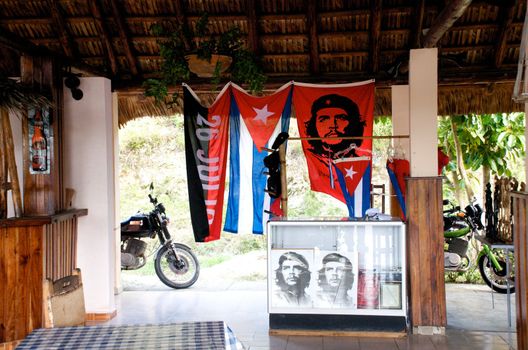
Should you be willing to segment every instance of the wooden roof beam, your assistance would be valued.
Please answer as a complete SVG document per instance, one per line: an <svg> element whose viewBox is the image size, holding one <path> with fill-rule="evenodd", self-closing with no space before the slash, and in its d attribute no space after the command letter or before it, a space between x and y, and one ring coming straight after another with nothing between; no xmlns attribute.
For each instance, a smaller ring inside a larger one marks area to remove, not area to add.
<svg viewBox="0 0 528 350"><path fill-rule="evenodd" d="M128 63L129 68L133 76L138 76L138 66L137 61L135 57L132 52L130 41L125 23L120 13L121 12L117 3L116 0L110 0L111 7L113 16L116 22L120 38L123 45L124 52Z"/></svg>
<svg viewBox="0 0 528 350"><path fill-rule="evenodd" d="M460 18L471 3L472 0L453 0L445 7L431 26L428 31L423 41L423 48L430 48L435 47L440 40L447 31L451 28L458 18Z"/></svg>
<svg viewBox="0 0 528 350"><path fill-rule="evenodd" d="M50 50L42 46L35 45L30 41L4 29L3 27L0 27L0 47L4 46L18 53L22 53L30 55L50 56L55 58L63 64L74 68L79 72L88 76L94 76L107 77L107 74L105 74L94 67L78 60L74 60L56 52Z"/></svg>
<svg viewBox="0 0 528 350"><path fill-rule="evenodd" d="M258 21L256 7L256 0L247 0L246 3L247 8L248 24L248 42L247 40L249 50L253 52L257 56L260 50L257 25Z"/></svg>
<svg viewBox="0 0 528 350"><path fill-rule="evenodd" d="M57 0L48 0L48 4L51 13L53 25L58 32L59 36L59 40L66 56L75 60L78 56L77 50L76 50L66 25L65 26L65 21L61 11L59 1Z"/></svg>
<svg viewBox="0 0 528 350"><path fill-rule="evenodd" d="M412 25L411 30L409 44L409 49L414 49L420 47L420 43L422 36L423 22L425 11L425 0L415 0L415 6L413 10L413 16L414 20L411 25Z"/></svg>
<svg viewBox="0 0 528 350"><path fill-rule="evenodd" d="M370 25L370 67L371 73L376 73L379 69L380 56L381 46L381 22L382 4L382 0L375 0L371 2Z"/></svg>
<svg viewBox="0 0 528 350"><path fill-rule="evenodd" d="M113 48L108 30L100 9L100 6L98 0L90 0L89 3L90 9L97 29L103 43L106 49L107 57L110 63L111 72L114 77L117 72L117 62L115 53Z"/></svg>
<svg viewBox="0 0 528 350"><path fill-rule="evenodd" d="M500 27L496 42L495 54L495 58L494 63L495 67L500 67L502 64L506 50L507 43L507 39L511 26L517 1L511 0L506 2L505 6L501 7L499 15Z"/></svg>
<svg viewBox="0 0 528 350"><path fill-rule="evenodd" d="M176 14L176 19L179 25L183 28L188 27L186 13L184 6L183 1L175 1L174 3L176 7L175 6ZM183 39L184 45L186 49L187 50L191 50L191 44L186 36L184 36Z"/></svg>
<svg viewBox="0 0 528 350"><path fill-rule="evenodd" d="M317 0L309 0L307 7L307 21L309 44L310 66L310 70L311 74L318 75L320 72L320 64L318 42L317 17Z"/></svg>

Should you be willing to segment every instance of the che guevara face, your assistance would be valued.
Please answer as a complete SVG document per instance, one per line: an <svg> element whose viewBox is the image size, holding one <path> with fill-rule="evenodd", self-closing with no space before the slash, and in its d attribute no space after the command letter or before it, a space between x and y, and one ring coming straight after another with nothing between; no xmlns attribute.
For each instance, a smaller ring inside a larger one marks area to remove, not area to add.
<svg viewBox="0 0 528 350"><path fill-rule="evenodd" d="M329 285L333 287L338 287L341 282L344 276L345 272L345 266L343 263L339 262L327 262L324 269L325 276L328 284Z"/></svg>
<svg viewBox="0 0 528 350"><path fill-rule="evenodd" d="M283 276L284 280L288 285L292 286L297 284L298 282L303 269L302 265L299 264L299 262L292 260L285 260L282 265L281 271L282 271Z"/></svg>
<svg viewBox="0 0 528 350"><path fill-rule="evenodd" d="M328 108L323 108L316 112L316 129L318 133L319 137L331 137L324 140L325 143L331 145L340 143L343 140L335 139L330 139L333 137L340 137L346 135L346 129L350 123L349 117L347 113L344 109L335 107Z"/></svg>

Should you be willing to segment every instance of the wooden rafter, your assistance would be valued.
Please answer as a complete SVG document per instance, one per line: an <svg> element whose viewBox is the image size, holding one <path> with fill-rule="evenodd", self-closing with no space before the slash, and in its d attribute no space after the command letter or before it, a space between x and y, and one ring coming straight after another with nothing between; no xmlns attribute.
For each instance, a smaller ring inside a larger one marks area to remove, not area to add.
<svg viewBox="0 0 528 350"><path fill-rule="evenodd" d="M469 5L471 4L472 0L454 0L449 2L447 6L441 12L428 31L424 39L423 44L423 48L431 48L436 46L436 45L447 31L453 26L457 19L461 17Z"/></svg>
<svg viewBox="0 0 528 350"><path fill-rule="evenodd" d="M506 2L505 6L501 7L499 17L500 25L500 29L497 37L494 63L496 67L500 67L502 64L506 50L508 34L511 26L517 1L511 0Z"/></svg>
<svg viewBox="0 0 528 350"><path fill-rule="evenodd" d="M258 21L256 8L256 4L255 0L247 0L246 4L247 8L248 22L248 47L254 54L258 55L259 51L260 51L258 35L258 30L257 25Z"/></svg>
<svg viewBox="0 0 528 350"><path fill-rule="evenodd" d="M67 27L61 10L60 5L58 0L48 0L48 4L51 13L53 24L58 32L59 40L66 56L70 58L74 59L78 57L77 52L75 48Z"/></svg>
<svg viewBox="0 0 528 350"><path fill-rule="evenodd" d="M97 29L103 43L106 49L107 57L110 63L112 75L116 75L117 71L117 62L116 57L110 36L105 22L101 12L100 7L98 0L90 0L89 2L92 15Z"/></svg>
<svg viewBox="0 0 528 350"><path fill-rule="evenodd" d="M138 65L135 57L132 52L131 45L129 37L127 33L128 32L124 21L121 15L121 11L116 1L117 0L110 0L111 7L113 16L117 24L117 27L121 41L123 45L124 52L131 72L133 76L138 76Z"/></svg>
<svg viewBox="0 0 528 350"><path fill-rule="evenodd" d="M318 43L317 16L317 0L309 0L307 8L307 25L309 33L308 37L309 39L310 68L311 74L318 75L320 72L320 64Z"/></svg>
<svg viewBox="0 0 528 350"><path fill-rule="evenodd" d="M175 1L174 3L176 7L175 7L177 19L178 24L183 28L187 26L187 22L186 13L184 6L183 1ZM191 48L191 44L188 39L188 38L184 36L183 40L186 50L190 50Z"/></svg>
<svg viewBox="0 0 528 350"><path fill-rule="evenodd" d="M376 73L379 69L380 54L381 48L381 22L382 0L376 0L372 1L370 17L370 69L372 73Z"/></svg>
<svg viewBox="0 0 528 350"><path fill-rule="evenodd" d="M409 48L414 49L420 47L420 43L422 36L423 22L425 11L425 0L415 0L415 6L412 13L414 19L412 23L411 34L409 42Z"/></svg>
<svg viewBox="0 0 528 350"><path fill-rule="evenodd" d="M64 65L68 65L88 76L98 76L105 77L108 76L91 65L66 57L61 53L54 52L44 47L35 45L35 44L28 40L5 30L4 28L0 26L0 47L4 46L15 52L33 55L51 56L62 62Z"/></svg>

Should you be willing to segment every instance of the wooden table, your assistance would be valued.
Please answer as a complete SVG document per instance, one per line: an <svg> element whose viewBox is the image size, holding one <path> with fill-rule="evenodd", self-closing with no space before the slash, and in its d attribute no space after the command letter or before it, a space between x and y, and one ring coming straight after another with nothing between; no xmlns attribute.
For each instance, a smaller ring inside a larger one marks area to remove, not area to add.
<svg viewBox="0 0 528 350"><path fill-rule="evenodd" d="M21 350L26 349L124 349L130 350L137 349L143 349L214 350L235 350L244 349L243 345L238 341L229 327L222 321L209 321L207 322L193 322L164 324L106 326L102 325L56 328L42 328L36 329L21 342L17 348Z"/></svg>

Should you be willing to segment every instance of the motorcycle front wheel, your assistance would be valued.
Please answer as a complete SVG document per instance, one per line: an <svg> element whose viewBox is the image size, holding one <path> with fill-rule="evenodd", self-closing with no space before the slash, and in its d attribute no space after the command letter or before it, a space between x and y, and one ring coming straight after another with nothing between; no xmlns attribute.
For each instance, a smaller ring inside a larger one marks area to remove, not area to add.
<svg viewBox="0 0 528 350"><path fill-rule="evenodd" d="M498 270L495 268L487 255L482 255L478 262L480 273L485 283L496 292L503 294L508 293L508 286L510 293L515 293L515 276L513 260L513 253L499 249L495 249L491 251L495 256L502 270ZM509 276L507 276L507 270L508 268Z"/></svg>
<svg viewBox="0 0 528 350"><path fill-rule="evenodd" d="M164 245L158 252L154 261L155 271L160 280L166 285L172 288L179 289L187 288L193 285L198 280L200 269L199 263L197 258L190 248L182 244L176 243L175 247L177 259L169 245Z"/></svg>

